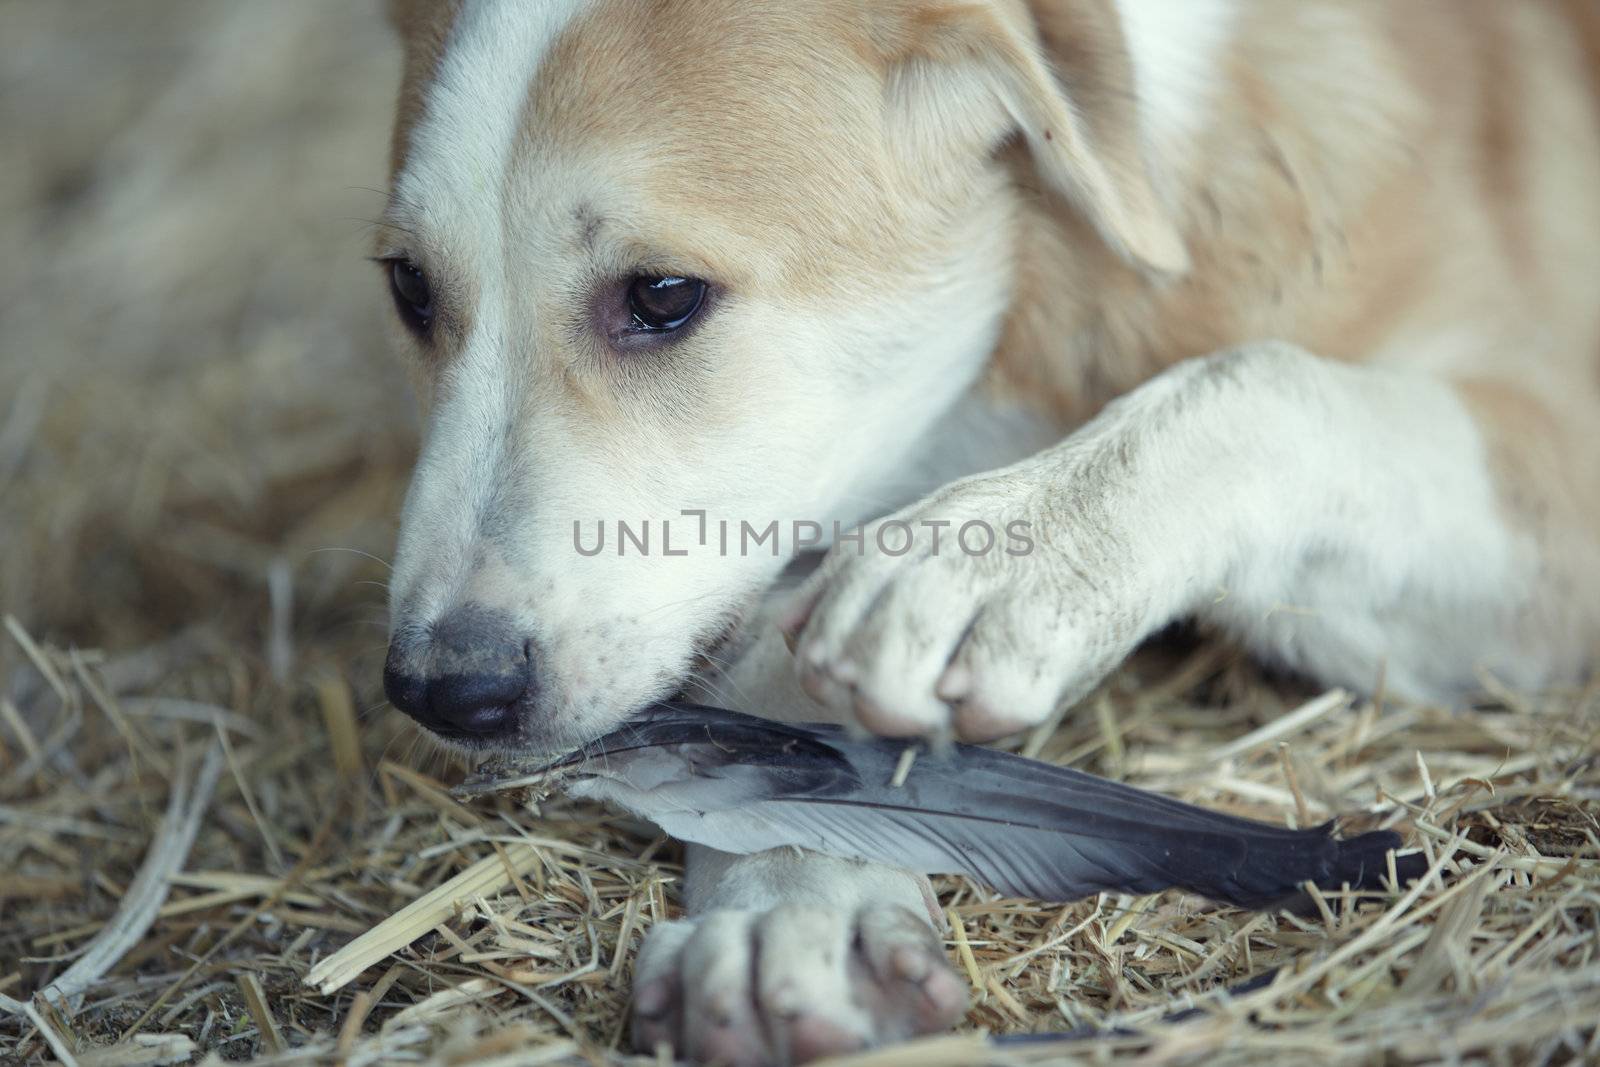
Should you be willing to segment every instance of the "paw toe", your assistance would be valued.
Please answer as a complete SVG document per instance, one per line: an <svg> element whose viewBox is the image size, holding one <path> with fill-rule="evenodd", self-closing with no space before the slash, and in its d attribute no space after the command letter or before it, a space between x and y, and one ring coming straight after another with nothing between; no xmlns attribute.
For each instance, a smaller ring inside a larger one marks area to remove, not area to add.
<svg viewBox="0 0 1600 1067"><path fill-rule="evenodd" d="M947 728L948 708L930 701L910 702L903 700L892 703L863 692L856 692L854 703L854 716L858 724L873 735L888 738L915 738L943 732Z"/></svg>
<svg viewBox="0 0 1600 1067"><path fill-rule="evenodd" d="M862 1036L852 1028L818 1015L805 1014L797 1017L787 1024L787 1034L791 1061L801 1063L829 1056L843 1055L863 1049L867 1045Z"/></svg>
<svg viewBox="0 0 1600 1067"><path fill-rule="evenodd" d="M950 1026L964 1015L968 1001L968 988L946 960L942 947L924 921L902 907L870 909L860 917L860 950L874 982L884 1036L908 1036L936 1031Z"/></svg>

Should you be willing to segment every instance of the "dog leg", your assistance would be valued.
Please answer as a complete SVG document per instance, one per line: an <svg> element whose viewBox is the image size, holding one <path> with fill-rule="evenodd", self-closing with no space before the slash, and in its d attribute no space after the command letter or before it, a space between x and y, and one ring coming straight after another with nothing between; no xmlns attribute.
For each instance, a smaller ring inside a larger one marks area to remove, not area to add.
<svg viewBox="0 0 1600 1067"><path fill-rule="evenodd" d="M1385 669L1391 691L1445 701L1475 687L1484 668L1514 685L1535 686L1578 676L1593 651L1598 619L1579 585L1599 571L1590 504L1574 504L1550 485L1581 483L1575 467L1543 480L1544 495L1513 508L1495 479L1515 435L1473 391L1406 368L1341 364L1284 344L1265 343L1179 364L1117 401L1063 443L1009 468L957 481L869 530L860 545L840 541L803 591L784 626L794 643L801 683L810 696L883 736L954 734L967 740L989 740L1040 722L1063 702L1080 698L1146 636L1177 618L1197 614L1232 628L1261 654L1333 683L1370 688ZM1518 492L1537 492L1538 479L1518 478ZM1558 463L1577 449L1549 448Z"/></svg>
<svg viewBox="0 0 1600 1067"><path fill-rule="evenodd" d="M881 865L835 859L790 848L740 857L689 845L685 897L687 918L654 927L641 949L635 970L634 1041L646 1053L662 1042L696 1061L743 1065L799 1062L949 1027L962 1016L967 987L948 964L936 930L944 924L926 877ZM814 722L831 716L798 689L789 653L772 621L794 589L772 594L747 630L755 636L723 673L699 680L698 698L771 718Z"/></svg>
<svg viewBox="0 0 1600 1067"><path fill-rule="evenodd" d="M740 858L691 846L686 891L689 917L655 927L640 952L635 972L634 1043L643 1052L664 1042L696 1062L749 1065L803 1062L946 1028L961 1017L967 1002L966 985L949 966L933 925L938 909L925 878L890 868L783 849Z"/></svg>

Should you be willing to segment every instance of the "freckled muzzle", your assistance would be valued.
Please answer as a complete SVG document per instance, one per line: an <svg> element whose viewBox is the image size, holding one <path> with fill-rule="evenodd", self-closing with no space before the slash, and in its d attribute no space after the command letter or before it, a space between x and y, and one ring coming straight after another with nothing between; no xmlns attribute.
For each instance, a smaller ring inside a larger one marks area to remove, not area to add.
<svg viewBox="0 0 1600 1067"><path fill-rule="evenodd" d="M398 629L392 638L384 669L384 691L393 705L442 738L463 743L493 743L511 740L519 729L519 709L535 687L530 642L521 636L509 615L469 604L448 613L430 626Z"/></svg>

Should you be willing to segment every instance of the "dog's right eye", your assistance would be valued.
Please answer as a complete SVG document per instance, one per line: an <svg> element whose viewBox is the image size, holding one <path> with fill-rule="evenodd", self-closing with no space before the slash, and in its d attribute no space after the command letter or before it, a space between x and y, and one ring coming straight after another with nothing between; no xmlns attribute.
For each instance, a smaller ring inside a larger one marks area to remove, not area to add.
<svg viewBox="0 0 1600 1067"><path fill-rule="evenodd" d="M390 279L392 292L398 312L406 325L419 334L425 332L431 324L436 313L430 286L423 271L410 261L405 259L390 260Z"/></svg>
<svg viewBox="0 0 1600 1067"><path fill-rule="evenodd" d="M707 290L706 283L698 279L673 276L660 277L640 276L630 280L627 293L633 328L642 332L669 333L680 329L689 323L701 309Z"/></svg>

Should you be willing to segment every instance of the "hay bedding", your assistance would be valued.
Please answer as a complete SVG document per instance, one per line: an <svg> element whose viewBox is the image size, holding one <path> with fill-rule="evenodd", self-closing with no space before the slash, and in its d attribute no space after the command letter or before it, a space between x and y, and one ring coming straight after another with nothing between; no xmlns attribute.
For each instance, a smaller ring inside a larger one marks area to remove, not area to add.
<svg viewBox="0 0 1600 1067"><path fill-rule="evenodd" d="M363 218L375 214L395 58L382 27L364 6L144 3L7 4L0 62L0 135L22 158L0 170L0 291L6 294L0 401L0 582L7 619L0 655L0 995L19 1002L56 983L29 1018L0 1015L0 1062L532 1063L616 1060L632 952L652 923L676 913L677 850L641 826L560 802L532 812L505 796L463 804L447 793L464 771L416 737L378 699L383 565L414 431L401 379L382 353L382 298L361 263ZM1311 917L1244 914L1174 895L1043 906L944 881L951 954L974 985L969 1031L863 1060L926 1067L994 1062L1571 1062L1600 1060L1600 691L1525 696L1493 689L1482 710L1457 713L1306 692L1264 678L1220 645L1182 641L1149 651L1080 709L1021 743L1028 752L1253 816L1304 823L1344 811L1404 827L1434 860L1435 875L1409 892L1357 905L1331 893ZM1069 1046L1022 1045L986 1053L974 1035L1114 1026L1126 1031ZM1277 982L1229 1001L1220 991L1275 967ZM389 939L346 974L341 947ZM1160 1018L1189 1005L1208 1012L1174 1024Z"/></svg>

